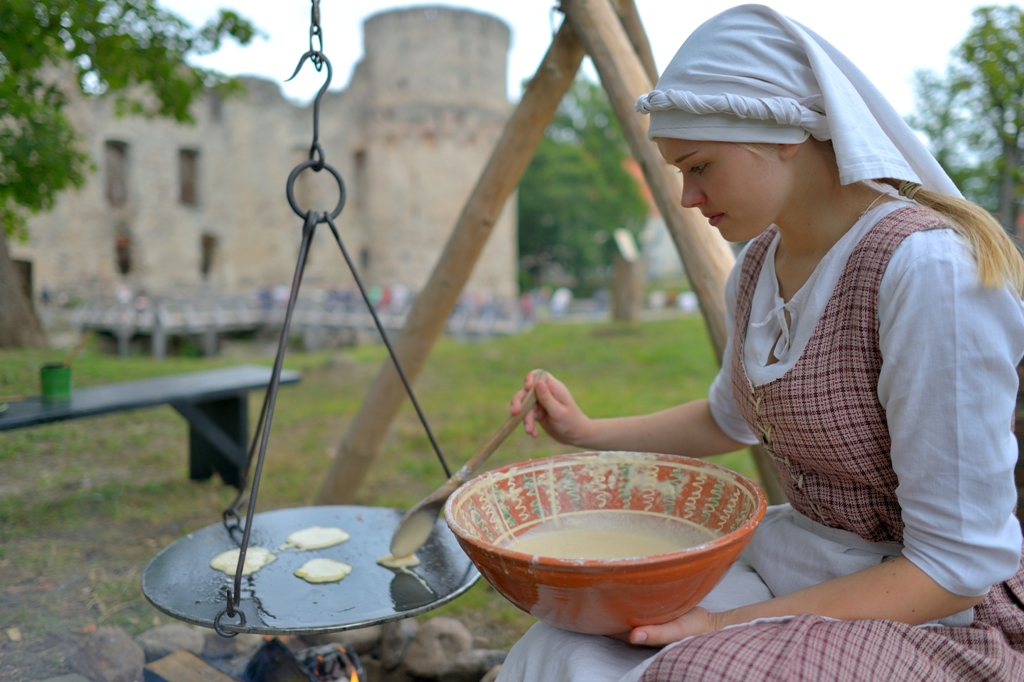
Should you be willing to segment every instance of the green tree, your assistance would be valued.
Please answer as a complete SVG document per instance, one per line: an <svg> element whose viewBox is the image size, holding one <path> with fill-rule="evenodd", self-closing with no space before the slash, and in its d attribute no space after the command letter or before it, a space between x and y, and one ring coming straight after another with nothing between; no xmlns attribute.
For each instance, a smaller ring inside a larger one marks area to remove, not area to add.
<svg viewBox="0 0 1024 682"><path fill-rule="evenodd" d="M922 70L916 74L917 113L909 119L910 124L928 136L936 157L967 197L994 212L1005 229L1015 236L1022 180L1021 167L1024 144L1024 13L1016 6L984 6L973 11L973 23L967 35L953 53L952 60L944 75Z"/></svg>
<svg viewBox="0 0 1024 682"><path fill-rule="evenodd" d="M227 36L247 45L257 33L252 25L235 13L222 10L214 20L197 29L151 0L3 0L0 4L0 225L0 346L40 345L45 339L14 274L4 239L9 236L24 237L27 215L51 209L60 190L81 186L92 165L65 110L69 87L79 89L86 97L113 96L117 113L170 117L182 122L191 122L190 108L195 98L209 88L234 89L234 82L218 73L188 65L187 58L216 51Z"/></svg>
<svg viewBox="0 0 1024 682"><path fill-rule="evenodd" d="M579 78L561 102L556 118L548 128L519 185L519 246L524 286L534 286L546 270L557 264L573 275L580 285L590 282L610 263L611 251L610 235L615 228L625 227L636 232L642 226L648 207L637 181L623 166L630 152L603 89Z"/></svg>

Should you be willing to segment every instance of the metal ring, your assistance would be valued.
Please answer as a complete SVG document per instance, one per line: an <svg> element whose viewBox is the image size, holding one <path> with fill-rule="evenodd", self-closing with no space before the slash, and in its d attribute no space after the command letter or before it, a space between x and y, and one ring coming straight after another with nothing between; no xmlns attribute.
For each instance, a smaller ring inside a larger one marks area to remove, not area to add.
<svg viewBox="0 0 1024 682"><path fill-rule="evenodd" d="M217 633L219 635L226 638L235 637L238 633L236 632L230 632L223 630L220 622L222 617L227 614L227 610L223 608L217 615L214 620L214 629ZM240 610L236 611L239 618L239 627L244 627L246 624L246 618L244 613Z"/></svg>
<svg viewBox="0 0 1024 682"><path fill-rule="evenodd" d="M308 211L301 210L294 195L294 183L300 172L308 168L315 168L317 161L307 160L296 166L289 175L286 186L286 193L287 199L293 211L301 218L305 218ZM339 189L339 200L337 205L330 215L331 220L338 217L346 202L346 191L344 182L339 172L329 164L324 163L322 169L328 171L337 181ZM323 223L327 220L322 216L318 219L318 223Z"/></svg>

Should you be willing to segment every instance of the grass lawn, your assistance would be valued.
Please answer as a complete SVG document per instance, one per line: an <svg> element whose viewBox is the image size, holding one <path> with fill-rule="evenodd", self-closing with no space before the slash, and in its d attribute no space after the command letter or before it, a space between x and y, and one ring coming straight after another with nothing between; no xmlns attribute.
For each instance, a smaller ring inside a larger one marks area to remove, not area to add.
<svg viewBox="0 0 1024 682"><path fill-rule="evenodd" d="M187 476L187 424L169 406L0 433L0 667L0 680L40 679L66 671L62 660L74 648L80 629L90 624L123 626L131 635L170 620L152 608L140 593L140 575L152 555L185 533L216 523L234 493L218 479L192 483ZM454 470L506 419L508 401L529 368L544 367L568 383L582 408L593 417L650 412L705 395L717 369L703 323L698 317L631 326L562 324L540 326L520 336L470 344L441 339L417 384L417 395ZM379 345L342 351L289 355L286 366L304 372L301 384L281 389L259 499L259 511L311 504L335 450L387 352ZM356 500L357 504L408 507L446 479L410 406L402 411ZM82 386L244 363L270 364L273 359L242 347L215 359L135 357L123 360L87 348L74 363L74 382ZM508 648L532 622L482 581L465 596L427 616L442 614L464 619L486 648ZM0 352L0 396L37 393L39 364L61 359L55 351ZM490 459L490 467L572 450L546 438L534 440L519 431ZM745 452L715 458L720 463L756 478L754 468ZM15 626L23 633L21 644L8 643L2 633ZM250 400L253 425L258 415L259 395Z"/></svg>

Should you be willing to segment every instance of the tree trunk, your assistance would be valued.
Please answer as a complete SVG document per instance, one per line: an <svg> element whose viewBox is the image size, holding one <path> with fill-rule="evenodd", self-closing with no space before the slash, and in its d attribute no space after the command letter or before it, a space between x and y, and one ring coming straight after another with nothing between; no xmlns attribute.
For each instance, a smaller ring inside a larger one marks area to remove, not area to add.
<svg viewBox="0 0 1024 682"><path fill-rule="evenodd" d="M1020 166L1021 154L1016 143L1016 139L1010 140L1003 139L1003 159L1004 163L1001 175L999 205L999 222L1010 235L1017 237L1018 233L1016 222L1018 213L1017 182L1017 174Z"/></svg>
<svg viewBox="0 0 1024 682"><path fill-rule="evenodd" d="M0 348L46 347L46 338L35 315L30 301L23 290L21 279L11 259L8 251L2 223L0 223Z"/></svg>

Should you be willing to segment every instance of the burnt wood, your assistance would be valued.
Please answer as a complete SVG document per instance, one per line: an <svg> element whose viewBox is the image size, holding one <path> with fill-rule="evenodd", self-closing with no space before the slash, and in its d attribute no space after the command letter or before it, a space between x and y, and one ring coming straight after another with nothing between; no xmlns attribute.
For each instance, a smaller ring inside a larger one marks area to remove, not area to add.
<svg viewBox="0 0 1024 682"><path fill-rule="evenodd" d="M62 421L169 404L188 421L190 426L190 477L194 480L207 479L216 471L227 484L238 486L240 471L245 467L248 439L248 391L265 388L270 383L271 367L245 365L127 382L74 389L69 401L45 402L39 396L8 404L5 412L0 412L0 431L10 430ZM286 370L281 373L281 385L297 383L302 378L298 372Z"/></svg>
<svg viewBox="0 0 1024 682"><path fill-rule="evenodd" d="M144 672L144 682L234 682L234 679L214 668L190 652L181 650L145 665Z"/></svg>

